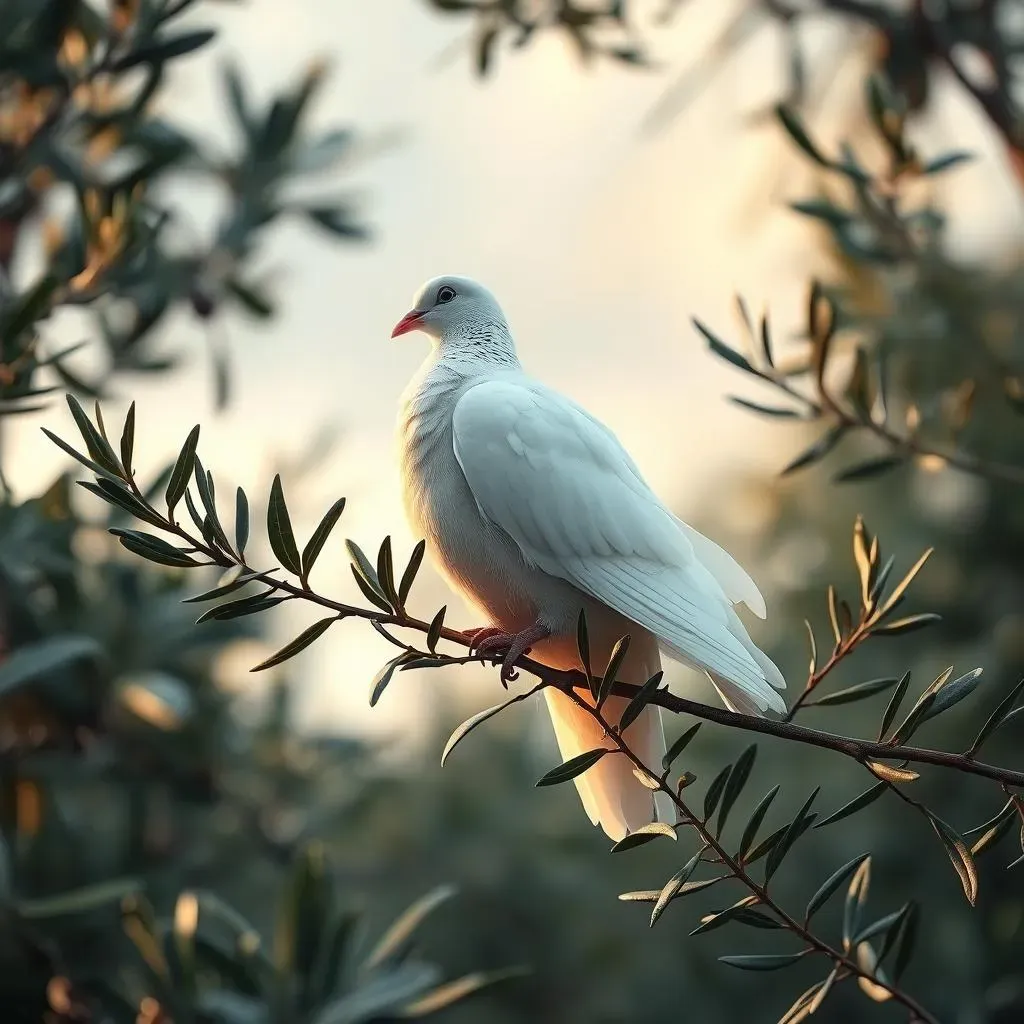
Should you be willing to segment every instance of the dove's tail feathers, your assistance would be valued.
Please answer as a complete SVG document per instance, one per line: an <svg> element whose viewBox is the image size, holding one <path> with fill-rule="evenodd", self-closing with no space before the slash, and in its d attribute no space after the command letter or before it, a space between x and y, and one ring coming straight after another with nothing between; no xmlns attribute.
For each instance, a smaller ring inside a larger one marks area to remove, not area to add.
<svg viewBox="0 0 1024 1024"><path fill-rule="evenodd" d="M753 642L735 611L730 608L727 612L727 633L722 634L737 651L746 652L756 666L758 673L746 672L741 675L731 676L719 671L713 671L701 664L716 690L728 708L741 713L761 716L769 709L784 715L787 709L785 701L778 691L786 689L786 681L780 670L768 656ZM695 660L673 644L662 640L660 645L666 654L685 663L693 665Z"/></svg>
<svg viewBox="0 0 1024 1024"><path fill-rule="evenodd" d="M605 756L592 767L574 780L585 810L594 825L599 825L614 842L654 821L673 823L677 820L674 806L664 794L656 794L641 783L633 772L633 765L624 754L616 752ZM614 744L597 721L559 690L549 687L544 690L561 756L564 760L602 746L614 751ZM625 731L624 740L646 766L658 773L666 748L660 708L649 705ZM629 701L625 698L610 697L602 707L609 721L616 722Z"/></svg>

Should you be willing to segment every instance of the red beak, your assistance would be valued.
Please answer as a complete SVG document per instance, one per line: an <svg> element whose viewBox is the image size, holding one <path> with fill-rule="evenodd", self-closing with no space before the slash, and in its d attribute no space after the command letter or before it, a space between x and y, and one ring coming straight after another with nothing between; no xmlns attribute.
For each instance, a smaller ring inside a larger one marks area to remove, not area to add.
<svg viewBox="0 0 1024 1024"><path fill-rule="evenodd" d="M397 323L392 332L391 337L394 338L418 329L421 324L423 313L418 310L413 310L409 312Z"/></svg>

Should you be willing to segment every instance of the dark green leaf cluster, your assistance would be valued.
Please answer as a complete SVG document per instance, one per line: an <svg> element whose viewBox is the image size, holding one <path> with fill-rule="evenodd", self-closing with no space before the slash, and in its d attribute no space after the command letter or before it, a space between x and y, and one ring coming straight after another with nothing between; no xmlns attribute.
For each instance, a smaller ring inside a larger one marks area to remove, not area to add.
<svg viewBox="0 0 1024 1024"><path fill-rule="evenodd" d="M242 143L232 152L216 152L162 113L161 94L177 64L212 44L216 33L192 22L198 3L155 0L98 5L82 2L13 0L0 8L0 100L5 126L0 159L0 217L5 225L0 244L0 416L34 411L59 386L93 398L105 392L111 374L123 371L157 373L170 369L176 360L155 350L158 329L175 309L190 308L201 320L234 308L262 318L272 313L272 301L252 279L249 265L261 234L281 215L295 215L344 240L360 240L365 233L351 199L289 198L289 185L339 165L351 153L352 133L342 129L311 136L305 128L308 109L325 73L315 64L293 88L272 99L265 110L255 109L236 70L224 70L225 93ZM185 250L172 236L188 213L165 185L176 176L201 176L226 193L225 212L206 245ZM102 346L101 373L87 380L69 358L80 346L57 350L47 340L46 319L62 306L86 307ZM21 252L41 247L46 262L37 279L23 284L7 276ZM219 333L210 333L210 353L220 403L227 400L228 372Z"/></svg>
<svg viewBox="0 0 1024 1024"><path fill-rule="evenodd" d="M946 401L907 401L902 383L915 372L911 354L878 337L872 318L863 315L837 288L826 288L814 281L809 290L804 350L795 359L776 360L766 316L756 332L741 298L738 303L747 336L749 356L726 344L699 320L693 321L714 354L776 391L786 404L768 404L735 395L731 401L761 416L813 422L824 428L815 441L781 471L784 476L821 461L848 438L866 438L874 451L850 463L833 475L836 482L866 482L912 462L933 469L949 466L992 479L1024 482L1024 467L1003 464L965 450L957 443L970 424L978 393L978 379L972 376L951 383ZM884 78L874 76L867 88L869 118L889 157L888 167L880 174L870 173L847 144L838 158L824 154L795 109L781 104L775 113L793 144L826 173L826 197L792 203L793 209L825 226L841 257L874 270L925 268L934 265L941 245L944 220L932 206L910 208L904 197L914 182L962 164L969 155L956 151L923 163L906 137L907 113L905 98L893 91ZM1015 409L1019 390L1018 369L1009 364L998 369L999 398ZM830 176L849 194L848 204L843 206L828 187Z"/></svg>
<svg viewBox="0 0 1024 1024"><path fill-rule="evenodd" d="M434 11L450 14L472 15L474 28L473 51L476 71L481 77L493 70L496 49L504 42L514 49L524 48L541 32L554 31L568 39L582 63L602 57L626 66L645 67L650 63L647 52L627 18L627 0L606 0L598 4L565 0L553 5L511 3L492 0L426 0Z"/></svg>

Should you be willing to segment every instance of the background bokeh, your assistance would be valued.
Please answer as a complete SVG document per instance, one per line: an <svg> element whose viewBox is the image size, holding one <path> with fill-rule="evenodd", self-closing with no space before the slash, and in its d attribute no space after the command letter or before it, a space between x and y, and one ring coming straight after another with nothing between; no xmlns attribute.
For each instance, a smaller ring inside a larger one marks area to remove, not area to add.
<svg viewBox="0 0 1024 1024"><path fill-rule="evenodd" d="M769 312L780 352L796 351L810 274L840 286L851 308L874 317L866 334L941 374L905 374L894 386L931 399L970 374L995 332L1005 373L1020 372L1024 344L1023 187L1003 138L949 74L936 67L909 134L925 155L966 148L977 158L918 189L949 218L940 250L925 264L891 268L853 259L786 204L821 188L817 172L764 112L786 90L785 34L771 21L726 51L715 40L746 3L688 2L663 24L661 4L635 4L640 36L651 39L652 67L601 59L583 67L563 34L543 31L523 50L502 49L485 79L473 74L471 23L421 2L197 3L184 22L218 28L215 43L172 65L157 104L161 114L216 149L235 132L221 81L225 58L235 61L255 102L265 102L320 57L331 67L309 119L315 131L343 121L359 140L327 191L356 200L369 240L344 246L300 223L275 224L261 234L250 273L274 297L275 317L203 321L184 308L160 325L161 346L187 356L172 374L114 376L103 394L108 424L137 402L139 477L151 478L174 457L192 424L202 422L201 455L225 494L242 484L261 513L273 472L283 475L297 532L306 536L334 498L349 497L343 523L316 568L319 588L358 602L341 536L372 550L386 533L403 556L414 543L401 513L391 435L397 396L424 355L423 338L387 339L420 281L446 271L478 277L502 298L527 368L608 422L677 512L737 553L767 593L770 618L753 632L798 687L806 668L805 617L826 633L825 585L857 592L849 534L859 512L904 569L929 545L937 549L907 603L944 616L938 628L870 644L836 672L834 687L911 668L918 689L949 664L986 667L987 695L922 732L921 743L958 750L1024 669L1024 509L1021 487L922 464L864 484L832 485L827 465L779 480L776 472L815 438L813 428L751 416L724 396L765 396L707 350L689 318L736 338L735 293ZM7 636L70 631L98 638L108 661L0 700L17 736L42 721L46 738L27 754L19 740L4 752L6 832L20 895L38 897L123 876L143 876L152 905L168 914L181 888L211 889L268 934L297 849L322 840L345 903L365 908L369 936L425 891L451 882L460 892L423 925L423 947L448 976L524 963L532 970L445 1011L451 1021L646 1022L777 1019L800 987L790 974L728 974L714 959L741 944L723 929L700 941L686 938L712 897L672 907L656 929L617 892L660 885L680 864L666 843L611 857L567 787L532 787L557 756L540 705L525 704L473 734L442 771L438 751L458 721L496 699L494 672L474 669L402 674L371 711L366 690L388 647L369 629L350 621L286 665L254 677L247 669L314 618L300 609L194 627L196 581L111 553L98 503L56 478L69 464L38 427L72 438L70 417L56 401L41 412L3 420L3 471L13 493L0 518ZM778 882L796 906L832 868L862 849L875 855L871 895L881 914L913 896L926 904L920 946L906 983L942 1020L1008 1022L1024 1018L1024 871L983 859L980 906L971 912L934 834L889 798L800 845ZM879 33L824 9L801 29L809 63L806 116L825 147L847 137L878 158L864 109L864 78L880 61ZM108 908L59 918L34 947L6 939L0 1003L14 1021L41 1019L48 975L60 969L85 985L111 969L118 915ZM854 767L825 752L765 740L748 801L781 782L776 813L795 812L813 778L832 808L867 784ZM930 773L915 786L962 829L995 814L998 794L955 774ZM963 444L1005 463L1024 464L1021 422L989 411L983 394ZM185 174L161 185L195 237L209 236L222 209L216 188ZM745 746L745 737L705 726L686 763L702 779ZM470 625L464 608L425 567L410 605L424 619L448 601L450 625ZM830 999L828 1021L899 1018L849 986ZM808 725L870 733L881 709L832 711L806 711ZM216 409L207 350L215 331L230 356L230 401ZM83 310L70 308L47 321L47 341L72 343L95 330ZM682 70L706 60L715 70L685 104L664 106ZM989 761L1019 765L1019 721L986 748ZM30 280L45 257L29 243L13 265L12 278ZM670 667L674 690L709 699L697 676ZM47 607L16 589L34 571L47 577ZM86 378L102 365L98 349L87 345L70 363Z"/></svg>

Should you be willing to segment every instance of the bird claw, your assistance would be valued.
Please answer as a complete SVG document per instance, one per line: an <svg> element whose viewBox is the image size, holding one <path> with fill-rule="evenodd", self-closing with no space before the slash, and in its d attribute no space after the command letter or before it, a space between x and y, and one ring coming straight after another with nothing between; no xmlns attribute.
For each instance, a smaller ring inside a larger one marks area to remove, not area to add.
<svg viewBox="0 0 1024 1024"><path fill-rule="evenodd" d="M515 635L494 627L486 627L472 632L471 651L483 660L492 659L496 665L500 657L501 669L499 678L504 688L508 688L508 683L520 677L515 664L530 651L532 645L549 635L548 629L540 626L534 626Z"/></svg>
<svg viewBox="0 0 1024 1024"><path fill-rule="evenodd" d="M487 626L463 631L462 635L465 637L469 644L470 653L474 654L478 653L478 646L483 642L493 637L499 636L505 638L505 643L507 646L509 634L494 626Z"/></svg>

